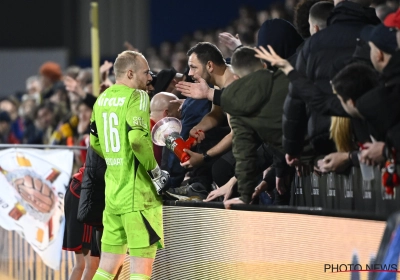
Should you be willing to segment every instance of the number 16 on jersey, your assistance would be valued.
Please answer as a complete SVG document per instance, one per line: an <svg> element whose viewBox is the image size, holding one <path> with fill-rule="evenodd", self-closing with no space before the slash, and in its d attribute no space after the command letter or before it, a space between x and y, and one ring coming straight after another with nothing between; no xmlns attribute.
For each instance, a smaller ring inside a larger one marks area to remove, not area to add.
<svg viewBox="0 0 400 280"><path fill-rule="evenodd" d="M111 151L115 153L120 151L120 141L119 132L117 128L119 124L118 116L113 112L109 113L105 112L101 115L103 116L104 128L104 135L105 149L108 154L109 150L110 143L111 145Z"/></svg>

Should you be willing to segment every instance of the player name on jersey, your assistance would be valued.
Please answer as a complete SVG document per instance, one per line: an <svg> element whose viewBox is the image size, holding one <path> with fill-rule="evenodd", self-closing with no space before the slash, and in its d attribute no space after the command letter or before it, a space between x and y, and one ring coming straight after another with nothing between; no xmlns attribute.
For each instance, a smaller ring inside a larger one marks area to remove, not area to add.
<svg viewBox="0 0 400 280"><path fill-rule="evenodd" d="M117 166L122 165L123 159L124 158L105 158L105 159L107 166Z"/></svg>
<svg viewBox="0 0 400 280"><path fill-rule="evenodd" d="M101 96L98 101L98 106L107 106L116 107L123 106L126 98L125 97L121 97L115 98L117 97L108 98L104 96L103 97Z"/></svg>

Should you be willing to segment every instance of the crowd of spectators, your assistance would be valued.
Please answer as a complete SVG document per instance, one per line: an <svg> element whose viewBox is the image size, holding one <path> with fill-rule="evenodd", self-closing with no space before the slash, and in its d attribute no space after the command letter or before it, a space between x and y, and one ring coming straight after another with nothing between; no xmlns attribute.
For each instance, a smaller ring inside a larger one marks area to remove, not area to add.
<svg viewBox="0 0 400 280"><path fill-rule="evenodd" d="M230 25L217 30L199 30L176 43L164 42L157 48L153 47L142 50L153 72L153 81L149 88L150 97L163 92L173 93L174 97L164 93L165 98L150 103L154 122L165 116L178 117L182 123L181 138L196 137L197 145L189 153L192 158L183 165L169 149L155 148L159 164L172 175L167 196L177 199L196 197L207 201L223 199L228 207L234 203L262 203L289 204L290 186L294 177L316 173L339 172L362 163L386 166L395 164L399 149L400 62L399 58L400 16L398 1L364 0L339 1L301 0L288 0L283 4L272 4L268 10L256 11L248 7L239 8L239 18ZM37 144L87 146L90 118L95 100L92 90L92 69L73 66L63 69L55 62L45 62L26 82L26 92L22 95L10 95L0 100L0 144ZM102 79L101 92L114 83L111 62L105 61L99 70ZM85 151L77 151L75 155L76 167L85 163ZM137 50L130 43L124 43L127 50ZM364 149L359 157L359 145ZM253 50L255 46L264 48Z"/></svg>

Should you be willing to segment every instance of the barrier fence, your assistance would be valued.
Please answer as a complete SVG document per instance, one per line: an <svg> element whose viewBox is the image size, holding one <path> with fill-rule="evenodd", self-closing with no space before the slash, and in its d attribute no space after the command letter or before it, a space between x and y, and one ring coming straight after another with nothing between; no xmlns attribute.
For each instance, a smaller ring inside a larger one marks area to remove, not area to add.
<svg viewBox="0 0 400 280"><path fill-rule="evenodd" d="M61 256L61 260L60 270L54 270L45 265L38 254L31 247L28 242L14 231L7 231L1 228L0 229L0 279L5 280L63 280L67 280L75 263L74 252L68 251L60 251ZM126 265L121 272L121 279L129 279L129 266ZM129 258L127 255L125 262L127 264L129 263Z"/></svg>
<svg viewBox="0 0 400 280"><path fill-rule="evenodd" d="M337 174L331 173L318 176L314 173L310 173L300 177L296 176L294 180L292 191L292 206L321 207L325 209L336 210L343 210L359 212L368 212L387 217L394 212L400 210L400 197L398 188L394 188L394 195L387 195L382 184L382 174L379 167L373 167L374 179L369 181L362 180L360 168L356 167L352 167L348 174Z"/></svg>
<svg viewBox="0 0 400 280"><path fill-rule="evenodd" d="M361 215L356 216L348 212L337 213L305 208L282 207L233 207L237 210L224 210L222 203L204 203L166 202L164 208L165 249L158 251L154 265L152 279L168 280L213 279L217 280L254 279L369 279L369 272L346 272L340 273L327 269L325 265L360 264L364 267L374 261L386 223L380 217ZM23 239L14 232L0 231L0 238L2 245L0 267L0 279L29 279L66 280L73 263L73 255L69 252L62 252L62 265L58 272L46 267L37 255ZM128 264L121 279L128 279Z"/></svg>

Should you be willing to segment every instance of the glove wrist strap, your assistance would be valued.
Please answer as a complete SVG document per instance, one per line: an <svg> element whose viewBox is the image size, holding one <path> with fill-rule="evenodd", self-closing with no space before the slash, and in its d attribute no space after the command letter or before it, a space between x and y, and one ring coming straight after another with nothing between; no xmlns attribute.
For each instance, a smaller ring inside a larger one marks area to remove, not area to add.
<svg viewBox="0 0 400 280"><path fill-rule="evenodd" d="M157 178L161 176L161 170L159 166L157 164L156 166L153 170L149 171L148 170L149 175L153 178Z"/></svg>

